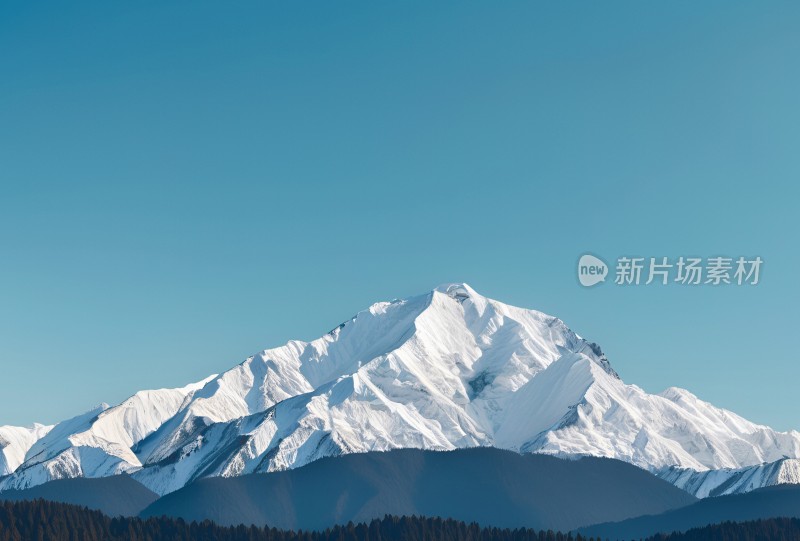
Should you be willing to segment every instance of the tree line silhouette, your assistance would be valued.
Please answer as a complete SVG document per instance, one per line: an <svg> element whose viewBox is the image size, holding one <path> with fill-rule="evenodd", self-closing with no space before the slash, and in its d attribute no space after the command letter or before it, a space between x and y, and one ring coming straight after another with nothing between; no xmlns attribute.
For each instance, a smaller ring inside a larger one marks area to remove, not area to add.
<svg viewBox="0 0 800 541"><path fill-rule="evenodd" d="M773 518L742 522L726 522L689 530L684 533L660 534L651 537L646 541L800 541L800 519L794 518Z"/></svg>
<svg viewBox="0 0 800 541"><path fill-rule="evenodd" d="M293 531L251 526L222 527L210 521L192 522L165 517L144 519L119 517L111 518L100 512L78 506L42 500L29 501L0 501L0 541L248 541L600 541L578 535L521 528L517 529L490 528L454 520L436 518L388 516L368 523L337 526L318 532ZM705 541L800 540L800 519L772 519L740 523L725 523L692 530L682 534L657 535L646 541Z"/></svg>

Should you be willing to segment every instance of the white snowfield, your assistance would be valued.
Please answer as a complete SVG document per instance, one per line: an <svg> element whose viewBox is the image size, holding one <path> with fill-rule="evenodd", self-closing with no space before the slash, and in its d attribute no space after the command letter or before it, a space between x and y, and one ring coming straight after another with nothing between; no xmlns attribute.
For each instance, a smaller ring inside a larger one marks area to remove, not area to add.
<svg viewBox="0 0 800 541"><path fill-rule="evenodd" d="M0 427L0 476L0 490L29 487L54 479L79 476L96 477L126 472L159 494L169 493L203 476L229 476L299 467L324 456L400 448L449 449L484 446L565 456L591 455L616 458L649 470L702 497L726 483L726 491L739 492L772 484L799 481L797 461L785 461L800 457L800 432L781 433L705 403L686 391L672 388L654 396L620 380L597 345L576 336L561 320L536 311L513 307L481 296L465 284L447 284L421 296L376 304L313 342L292 341L281 347L261 352L228 371L184 388L140 392L116 407L102 406L53 427L27 429ZM758 471L739 484L742 467Z"/></svg>
<svg viewBox="0 0 800 541"><path fill-rule="evenodd" d="M662 478L687 491L701 498L746 492L762 487L783 484L800 484L800 460L796 459L785 458L774 462L735 469L714 469L702 471L688 470L677 468L669 468L657 473Z"/></svg>
<svg viewBox="0 0 800 541"><path fill-rule="evenodd" d="M0 477L13 473L23 462L29 449L53 427L35 424L31 427L0 426Z"/></svg>

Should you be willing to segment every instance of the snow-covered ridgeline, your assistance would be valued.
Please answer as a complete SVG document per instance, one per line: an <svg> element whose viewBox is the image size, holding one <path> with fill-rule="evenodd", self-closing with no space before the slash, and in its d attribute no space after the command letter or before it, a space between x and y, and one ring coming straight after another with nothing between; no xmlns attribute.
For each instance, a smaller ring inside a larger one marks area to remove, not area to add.
<svg viewBox="0 0 800 541"><path fill-rule="evenodd" d="M800 433L779 433L701 401L687 391L673 388L654 396L621 381L598 346L579 337L560 320L537 311L513 307L479 295L466 284L446 284L425 295L374 305L314 342L297 341L254 355L229 371L181 389L145 391L112 408L104 406L60 424L37 439L13 465L14 474L0 481L0 488L23 488L61 477L102 476L126 471L158 493L171 492L198 478L213 475L234 475L298 467L323 456L407 447L434 449L492 446L524 452L614 457L659 473L671 468L699 471L745 468L800 455Z"/></svg>

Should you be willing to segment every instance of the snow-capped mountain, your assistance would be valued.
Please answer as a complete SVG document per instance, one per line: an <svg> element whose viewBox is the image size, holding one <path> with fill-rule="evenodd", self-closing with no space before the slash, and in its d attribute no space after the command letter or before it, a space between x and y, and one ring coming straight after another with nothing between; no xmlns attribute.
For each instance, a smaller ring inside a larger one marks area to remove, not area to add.
<svg viewBox="0 0 800 541"><path fill-rule="evenodd" d="M22 464L29 449L53 427L39 424L35 424L31 427L0 426L0 477L7 475L13 472Z"/></svg>
<svg viewBox="0 0 800 541"><path fill-rule="evenodd" d="M800 456L800 432L781 433L705 403L684 390L673 388L654 396L621 381L598 346L579 337L557 318L484 298L465 284L448 284L416 298L377 303L313 342L291 341L284 346L259 353L230 370L181 389L140 392L116 407L103 406L54 427L29 446L23 461L11 462L13 473L0 481L0 489L29 487L51 479L80 476L96 477L126 472L159 494L169 493L201 477L237 475L299 467L324 456L400 448L449 449L482 446L566 456L589 455L617 458L666 476L665 471L739 469Z"/></svg>
<svg viewBox="0 0 800 541"><path fill-rule="evenodd" d="M689 469L668 468L656 473L658 476L694 495L701 498L747 492L761 487L785 484L800 484L800 460L796 459L785 458L778 461L736 469L727 469L697 471Z"/></svg>

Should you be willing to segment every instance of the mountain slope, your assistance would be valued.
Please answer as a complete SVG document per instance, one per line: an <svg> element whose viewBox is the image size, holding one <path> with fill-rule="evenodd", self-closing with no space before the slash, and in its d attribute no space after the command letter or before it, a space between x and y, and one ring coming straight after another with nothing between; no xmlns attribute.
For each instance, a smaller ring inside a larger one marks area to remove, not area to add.
<svg viewBox="0 0 800 541"><path fill-rule="evenodd" d="M800 484L800 460L785 458L774 462L736 469L727 469L696 471L688 469L668 468L656 473L660 477L698 497L716 496L741 493L762 487L789 484Z"/></svg>
<svg viewBox="0 0 800 541"><path fill-rule="evenodd" d="M111 517L120 516L136 516L159 497L126 475L119 475L95 479L79 478L55 480L24 490L19 491L15 490L0 492L0 501L5 500L13 501L42 499L46 500L78 505L101 511Z"/></svg>
<svg viewBox="0 0 800 541"><path fill-rule="evenodd" d="M29 427L0 426L0 477L7 475L13 472L24 462L25 456L29 449L35 444L37 440L47 434L53 427L37 424Z"/></svg>
<svg viewBox="0 0 800 541"><path fill-rule="evenodd" d="M581 534L603 538L620 539L639 539L658 533L683 532L691 529L724 522L738 522L777 517L800 518L800 485L786 485L759 489L749 493L707 498L690 505L656 515L648 515L614 523L601 524L578 529Z"/></svg>
<svg viewBox="0 0 800 541"><path fill-rule="evenodd" d="M195 391L203 386L205 381L178 389L165 389L139 392L115 407L102 404L86 412L38 433L38 437L26 451L22 464L14 471L14 475L0 482L0 490L15 489L22 490L55 479L86 477L93 478L112 476L140 469L142 465L132 447L180 411Z"/></svg>
<svg viewBox="0 0 800 541"><path fill-rule="evenodd" d="M52 479L81 476L103 476L127 472L158 494L167 494L203 477L244 475L299 467L326 456L404 448L447 450L483 446L567 456L589 455L616 458L659 473L670 467L699 471L742 468L800 455L800 432L779 433L707 404L685 391L673 388L654 396L621 381L598 346L579 337L557 318L484 298L465 284L448 284L416 298L377 303L313 342L291 341L283 347L263 351L230 370L187 388L139 393L116 408L103 408L58 425L31 447L13 474L0 481L0 489L29 487Z"/></svg>
<svg viewBox="0 0 800 541"><path fill-rule="evenodd" d="M160 499L142 513L144 517L164 515L199 521L208 518L222 525L253 524L289 529L320 530L333 525L370 520L387 515L419 515L451 518L499 527L522 527L568 530L614 516L619 517L658 512L689 504L696 500L684 492L640 469L616 460L590 458L567 460L541 455L525 455L489 448L477 448L444 452L407 450L349 455L322 459L301 468L286 471L229 478L204 479Z"/></svg>

